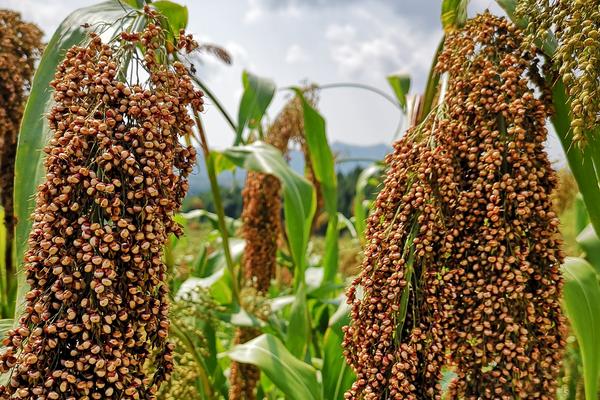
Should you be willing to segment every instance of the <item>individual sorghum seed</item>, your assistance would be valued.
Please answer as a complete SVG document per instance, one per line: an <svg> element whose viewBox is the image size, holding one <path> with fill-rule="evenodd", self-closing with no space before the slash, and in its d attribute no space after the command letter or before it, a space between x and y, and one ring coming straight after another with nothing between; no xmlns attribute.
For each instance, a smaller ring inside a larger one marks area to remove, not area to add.
<svg viewBox="0 0 600 400"><path fill-rule="evenodd" d="M110 45L103 44L99 36L91 33L88 44L68 49L52 81L54 104L48 116L52 136L44 149L46 177L39 187L24 266L31 291L26 295L25 309L16 328L9 332L6 348L0 358L0 373L12 369L9 385L0 388L0 399L11 399L27 390L23 398L155 399L159 386L171 374L173 346L166 341L169 325L166 268L162 260L162 249L170 233L181 235L181 227L172 219L188 188L187 178L195 161L195 149L181 145L179 138L190 133L193 122L187 107L202 110L202 93L194 88L187 70L180 63L158 64L156 56L166 37L158 15L149 8L144 8L149 25L139 34L125 33ZM120 83L118 73L126 57L117 56L123 48L144 50L144 67L149 74L146 82ZM135 160L131 165L124 164L119 156L125 152ZM128 236L119 235L124 230L131 232ZM178 43L185 48L191 43Z"/></svg>

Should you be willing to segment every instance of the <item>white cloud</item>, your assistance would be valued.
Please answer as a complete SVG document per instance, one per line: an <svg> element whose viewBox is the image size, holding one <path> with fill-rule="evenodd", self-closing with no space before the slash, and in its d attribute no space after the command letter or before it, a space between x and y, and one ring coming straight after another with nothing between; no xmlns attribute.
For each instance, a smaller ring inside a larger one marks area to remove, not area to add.
<svg viewBox="0 0 600 400"><path fill-rule="evenodd" d="M300 18L303 14L303 10L301 6L292 2L285 4L281 2L281 7L274 7L262 0L248 0L248 8L244 16L244 22L250 24L276 17L293 18Z"/></svg>
<svg viewBox="0 0 600 400"><path fill-rule="evenodd" d="M382 77L400 69L410 72L414 77L422 75L430 65L433 52L436 47L439 36L438 32L422 31L405 19L396 17L396 23L391 24L382 23L381 18L377 18L364 9L357 9L354 14L360 19L360 36L355 28L356 24L330 24L326 31L326 38L329 43L330 56L336 64L340 74L348 79L367 80L371 82L381 81Z"/></svg>
<svg viewBox="0 0 600 400"><path fill-rule="evenodd" d="M265 10L263 6L259 0L249 0L248 5L247 11L244 15L244 23L252 23L256 22L262 18L265 14Z"/></svg>
<svg viewBox="0 0 600 400"><path fill-rule="evenodd" d="M293 64L302 63L306 62L310 60L309 56L304 49L304 48L297 44L294 44L287 49L285 61L289 64Z"/></svg>

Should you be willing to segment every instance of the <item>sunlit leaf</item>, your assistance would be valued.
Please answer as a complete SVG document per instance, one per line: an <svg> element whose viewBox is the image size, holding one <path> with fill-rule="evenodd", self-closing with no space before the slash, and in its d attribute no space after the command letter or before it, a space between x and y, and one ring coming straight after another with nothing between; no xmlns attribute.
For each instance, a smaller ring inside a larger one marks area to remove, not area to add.
<svg viewBox="0 0 600 400"><path fill-rule="evenodd" d="M399 103L405 112L406 111L407 105L407 97L410 87L411 80L409 75L405 74L395 74L387 77L387 80L394 92Z"/></svg>
<svg viewBox="0 0 600 400"><path fill-rule="evenodd" d="M246 127L255 128L259 127L261 120L273 98L276 87L275 83L269 79L260 77L244 70L242 77L244 92L240 104L239 109L237 129L237 137L235 143L237 145L243 142L242 137L243 132Z"/></svg>
<svg viewBox="0 0 600 400"><path fill-rule="evenodd" d="M186 29L188 22L188 11L187 7L167 0L159 0L151 3L153 7L157 9L167 20L170 29L172 34L176 37L178 36L180 29Z"/></svg>
<svg viewBox="0 0 600 400"><path fill-rule="evenodd" d="M572 329L577 339L583 362L585 398L591 400L597 399L598 393L598 380L600 373L600 327L600 286L596 272L585 259L568 257L562 267L562 271L565 281L563 291L565 309Z"/></svg>
<svg viewBox="0 0 600 400"><path fill-rule="evenodd" d="M577 236L576 240L578 244L585 253L585 258L594 268L600 277L600 239L596 233L592 225L590 224Z"/></svg>
<svg viewBox="0 0 600 400"><path fill-rule="evenodd" d="M250 145L234 147L225 150L223 154L240 167L245 169L274 175L282 182L284 202L285 227L292 256L296 269L295 276L303 277L306 266L306 250L310 234L311 225L316 205L314 189L308 181L291 169L279 151L275 148L263 142L258 141Z"/></svg>
<svg viewBox="0 0 600 400"><path fill-rule="evenodd" d="M317 378L317 373L316 369L293 356L286 348L281 341L272 335L264 334L248 342L237 346L226 353L232 360L243 363L256 365L285 395L287 399L296 400L322 400L322 387Z"/></svg>
<svg viewBox="0 0 600 400"><path fill-rule="evenodd" d="M329 327L325 333L323 340L323 365L322 370L324 397L333 400L343 400L345 391L349 389L354 381L355 375L347 363L342 353L342 348L343 334L342 327L349 324L348 305L343 301L335 315L330 321Z"/></svg>
<svg viewBox="0 0 600 400"><path fill-rule="evenodd" d="M442 0L442 6L441 19L442 25L445 31L448 32L457 28L463 25L467 18L467 7L470 0Z"/></svg>
<svg viewBox="0 0 600 400"><path fill-rule="evenodd" d="M292 305L289 317L289 322L286 342L286 346L294 356L303 359L307 349L312 334L310 317L307 306L305 286L302 282L295 293L295 299Z"/></svg>
<svg viewBox="0 0 600 400"><path fill-rule="evenodd" d="M331 282L335 277L338 269L339 249L338 240L339 236L338 225L337 198L337 178L335 170L335 161L327 137L325 120L322 116L304 97L301 90L296 88L295 93L301 98L303 107L305 138L308 147L311 164L316 178L320 185L328 217L328 223L325 242L325 253L323 261L324 273L323 283Z"/></svg>

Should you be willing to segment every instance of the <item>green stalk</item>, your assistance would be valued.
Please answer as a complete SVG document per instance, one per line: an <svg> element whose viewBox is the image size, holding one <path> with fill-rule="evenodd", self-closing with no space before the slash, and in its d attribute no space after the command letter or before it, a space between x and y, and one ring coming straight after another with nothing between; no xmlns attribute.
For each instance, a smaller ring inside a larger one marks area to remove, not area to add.
<svg viewBox="0 0 600 400"><path fill-rule="evenodd" d="M216 212L218 219L218 223L221 236L223 243L223 248L226 261L227 267L232 277L232 288L234 300L241 306L240 299L240 292L238 279L230 249L229 240L229 235L225 219L225 214L214 165L214 162L211 156L205 133L198 111L195 108L193 111L199 137L197 139L202 149L209 179Z"/></svg>

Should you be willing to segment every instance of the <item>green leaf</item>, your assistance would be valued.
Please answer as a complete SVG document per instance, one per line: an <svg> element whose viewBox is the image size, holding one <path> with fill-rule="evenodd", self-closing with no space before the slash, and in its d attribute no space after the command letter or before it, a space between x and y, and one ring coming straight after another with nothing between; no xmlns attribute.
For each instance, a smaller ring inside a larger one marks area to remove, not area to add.
<svg viewBox="0 0 600 400"><path fill-rule="evenodd" d="M315 176L320 185L323 195L328 218L325 246L325 253L323 262L324 270L323 283L334 281L338 268L339 250L338 240L339 234L338 228L337 195L337 180L334 157L327 139L325 119L304 97L301 89L295 88L296 95L301 98L303 107L305 138Z"/></svg>
<svg viewBox="0 0 600 400"><path fill-rule="evenodd" d="M587 227L590 222L586 207L581 193L577 193L575 200L575 233L579 234Z"/></svg>
<svg viewBox="0 0 600 400"><path fill-rule="evenodd" d="M292 305L291 312L289 316L289 323L287 332L286 345L292 354L296 357L303 359L308 347L312 332L310 318L306 298L306 292L304 283L301 283L296 292L294 302Z"/></svg>
<svg viewBox="0 0 600 400"><path fill-rule="evenodd" d="M10 283L15 278L9 275L11 272L7 270L6 260L7 234L5 224L5 215L3 207L0 206L0 317L5 317L9 316L11 310L14 305L14 299L11 287L16 286Z"/></svg>
<svg viewBox="0 0 600 400"><path fill-rule="evenodd" d="M237 346L226 353L232 360L242 363L255 365L285 394L286 398L293 400L323 400L321 393L322 386L317 379L317 371L311 366L294 357L276 337L268 334L264 334L248 342Z"/></svg>
<svg viewBox="0 0 600 400"><path fill-rule="evenodd" d="M365 205L366 195L366 190L371 180L380 175L383 169L383 164L372 164L360 173L357 179L355 193L355 197L353 201L353 208L355 221L354 221L357 233L362 246L365 246L365 234L368 209Z"/></svg>
<svg viewBox="0 0 600 400"><path fill-rule="evenodd" d="M269 79L260 77L244 70L242 77L244 91L239 108L237 130L237 135L235 145L238 145L243 142L242 133L247 126L252 129L260 127L261 120L273 98L276 88L275 83Z"/></svg>
<svg viewBox="0 0 600 400"><path fill-rule="evenodd" d="M342 327L349 324L348 307L344 300L335 315L336 319L330 321L329 327L325 333L323 340L323 366L322 370L324 397L333 400L343 400L345 391L350 388L355 379L355 375L346 362L342 350L343 333Z"/></svg>
<svg viewBox="0 0 600 400"><path fill-rule="evenodd" d="M203 209L194 209L196 210L191 210L185 213L179 214L183 218L187 220L199 218L205 218L209 220L214 227L218 227L218 216L215 214ZM240 220L226 216L225 217L225 221L228 231L231 236L235 236L235 233L238 231L242 224Z"/></svg>
<svg viewBox="0 0 600 400"><path fill-rule="evenodd" d="M467 7L470 0L443 0L442 3L441 22L444 29L447 32L451 31L463 25L467 18Z"/></svg>
<svg viewBox="0 0 600 400"><path fill-rule="evenodd" d="M122 1L133 8L137 9L141 9L144 7L145 1L143 0L120 0Z"/></svg>
<svg viewBox="0 0 600 400"><path fill-rule="evenodd" d="M600 373L600 342L598 338L600 334L600 286L597 275L593 267L583 259L568 257L562 267L563 276L565 280L563 291L565 309L574 333L578 341L583 363L583 369L585 393L585 399L590 400L598 399L598 380Z"/></svg>
<svg viewBox="0 0 600 400"><path fill-rule="evenodd" d="M118 20L105 35L109 36L119 31L125 24L130 23L132 19L124 18L131 9L127 6L116 1L107 1L95 5L79 9L70 14L59 26L46 47L35 74L28 101L25 108L20 130L15 166L14 207L17 220L15 244L17 260L22 260L27 244L27 240L31 226L30 215L34 208L36 187L40 184L44 173L42 149L51 135L45 115L50 111L52 91L50 87L57 66L62 60L66 51L72 46L80 44L86 40L88 35L82 24L96 26L101 23L110 23ZM28 288L25 282L24 274L20 272L17 300L22 299ZM15 315L20 316L20 304L17 304Z"/></svg>
<svg viewBox="0 0 600 400"><path fill-rule="evenodd" d="M409 91L410 87L411 80L409 75L405 74L398 74L396 75L391 75L387 77L387 80L394 92L399 103L402 107L405 112L407 107L407 95Z"/></svg>
<svg viewBox="0 0 600 400"><path fill-rule="evenodd" d="M440 79L440 73L437 71L436 66L438 62L438 59L444 47L445 37L442 37L434 54L430 68L419 112L414 118L417 124L423 121L430 113L434 106L434 102L437 96Z"/></svg>
<svg viewBox="0 0 600 400"><path fill-rule="evenodd" d="M581 248L585 253L585 259L595 268L596 272L600 275L600 239L596 233L592 225L590 224L577 236L576 240Z"/></svg>
<svg viewBox="0 0 600 400"><path fill-rule="evenodd" d="M180 29L186 29L188 22L188 11L187 7L167 0L159 0L151 3L154 8L155 8L167 19L170 30L174 37L178 37Z"/></svg>
<svg viewBox="0 0 600 400"><path fill-rule="evenodd" d="M303 278L306 267L306 251L310 234L312 219L315 212L316 203L314 189L312 185L303 177L293 171L276 148L265 143L259 141L250 145L234 147L225 150L223 154L240 167L250 170L274 175L282 182L284 202L285 227L292 257L296 268L295 275Z"/></svg>
<svg viewBox="0 0 600 400"><path fill-rule="evenodd" d="M551 119L560 140L572 173L576 180L592 224L596 232L600 232L600 178L597 173L600 163L600 149L595 148L594 143L590 143L582 149L574 143L572 133L570 127L570 122L568 101L563 82L559 79L555 84L553 88L553 103L555 112Z"/></svg>

